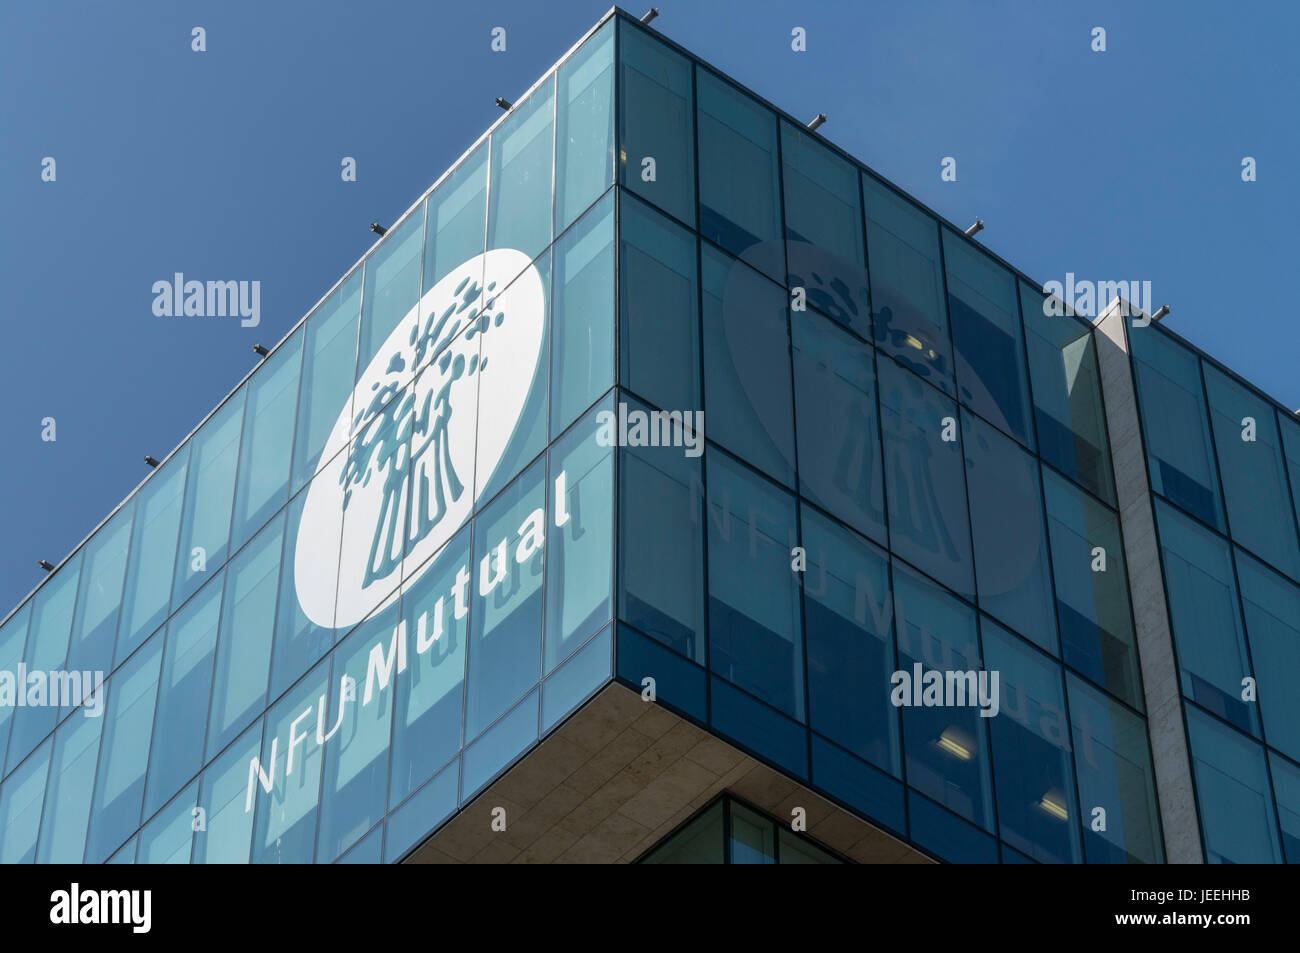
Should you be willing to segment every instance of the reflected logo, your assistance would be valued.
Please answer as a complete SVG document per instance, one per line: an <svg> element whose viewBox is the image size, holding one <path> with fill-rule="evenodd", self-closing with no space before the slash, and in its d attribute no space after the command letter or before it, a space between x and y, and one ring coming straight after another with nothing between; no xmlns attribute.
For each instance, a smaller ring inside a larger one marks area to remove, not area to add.
<svg viewBox="0 0 1300 953"><path fill-rule="evenodd" d="M545 296L541 277L523 252L500 248L472 258L451 271L421 298L381 345L340 412L324 448L303 509L295 550L295 586L303 613L317 626L344 629L394 599L403 572L426 563L470 516L478 492L489 482L512 436L539 365L545 320Z"/></svg>

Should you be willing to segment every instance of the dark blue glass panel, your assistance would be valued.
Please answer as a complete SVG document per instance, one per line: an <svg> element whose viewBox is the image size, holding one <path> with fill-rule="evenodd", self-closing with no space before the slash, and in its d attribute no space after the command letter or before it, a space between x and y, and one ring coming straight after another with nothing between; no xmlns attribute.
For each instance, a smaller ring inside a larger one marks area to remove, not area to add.
<svg viewBox="0 0 1300 953"><path fill-rule="evenodd" d="M916 792L908 792L911 837L921 847L952 863L975 864L992 864L998 862L998 846L994 839Z"/></svg>
<svg viewBox="0 0 1300 953"><path fill-rule="evenodd" d="M812 740L812 781L818 788L831 794L877 823L896 831L905 830L904 790L902 784L813 733Z"/></svg>
<svg viewBox="0 0 1300 953"><path fill-rule="evenodd" d="M1300 696L1291 680L1300 669L1300 588L1237 549L1236 564L1241 591L1246 630L1258 683L1258 697L1265 735L1270 746L1300 761Z"/></svg>
<svg viewBox="0 0 1300 953"><path fill-rule="evenodd" d="M705 670L667 649L657 642L625 626L619 625L617 635L617 674L641 690L645 687L643 680L648 677L654 679L657 699L669 707L684 712L700 722L707 721Z"/></svg>
<svg viewBox="0 0 1300 953"><path fill-rule="evenodd" d="M807 732L804 728L775 710L733 687L727 682L714 676L711 680L711 725L715 731L732 739L798 778L808 778Z"/></svg>
<svg viewBox="0 0 1300 953"><path fill-rule="evenodd" d="M1263 746L1192 706L1186 707L1189 746L1191 750L1207 863L1280 863L1283 859L1278 839L1276 817Z"/></svg>

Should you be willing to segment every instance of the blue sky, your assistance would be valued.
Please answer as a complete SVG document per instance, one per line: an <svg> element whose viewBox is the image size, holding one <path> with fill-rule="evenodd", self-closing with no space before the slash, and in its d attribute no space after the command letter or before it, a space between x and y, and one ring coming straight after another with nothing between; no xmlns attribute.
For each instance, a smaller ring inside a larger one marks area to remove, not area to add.
<svg viewBox="0 0 1300 953"><path fill-rule="evenodd" d="M166 456L254 365L253 343L276 343L372 243L369 221L392 222L499 116L493 97L515 99L609 8L606 2L342 2L6 1L0 8L0 422L0 617L40 580L37 558L57 563L147 475L142 455ZM1300 4L1277 2L897 2L666 1L656 28L796 117L828 113L827 137L957 224L985 219L980 241L1040 282L1066 277L1151 280L1155 302L1173 306L1168 325L1293 409L1300 406L1300 342L1285 276L1294 274L1300 183L1287 163L1300 154L1300 61L1291 46L1300 29ZM154 317L151 286L178 271L195 278L260 280L262 324ZM358 182L340 181L343 156L357 158ZM940 181L942 157L957 158L957 182ZM1257 159L1258 182L1241 182L1242 157ZM808 53L789 49L794 26L807 29ZM507 52L490 51L490 30L507 28ZM1089 49L1094 26L1107 29L1107 52ZM194 26L207 30L207 52L190 50ZM45 156L57 160L57 181L40 181ZM40 440L44 417L57 420L57 441Z"/></svg>

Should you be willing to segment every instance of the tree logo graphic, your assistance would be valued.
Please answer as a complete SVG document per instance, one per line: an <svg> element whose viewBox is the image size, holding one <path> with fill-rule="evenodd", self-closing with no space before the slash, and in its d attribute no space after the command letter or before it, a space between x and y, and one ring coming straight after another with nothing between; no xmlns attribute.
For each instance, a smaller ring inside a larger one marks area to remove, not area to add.
<svg viewBox="0 0 1300 953"><path fill-rule="evenodd" d="M394 597L403 572L425 565L471 514L477 491L487 484L511 438L539 368L546 309L543 279L522 252L501 248L473 257L438 281L396 327L361 374L325 445L302 512L295 552L295 584L302 610L314 624L331 627L351 626Z"/></svg>

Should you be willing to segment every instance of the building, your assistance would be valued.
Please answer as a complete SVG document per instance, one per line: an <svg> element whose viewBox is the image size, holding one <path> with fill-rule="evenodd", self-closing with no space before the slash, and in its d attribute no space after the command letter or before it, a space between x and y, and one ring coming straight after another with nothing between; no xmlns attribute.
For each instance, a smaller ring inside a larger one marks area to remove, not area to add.
<svg viewBox="0 0 1300 953"><path fill-rule="evenodd" d="M1281 674L1300 670L1300 424L1292 414L1120 301L1093 322L1056 309L1038 285L807 129L621 12L612 10L404 215L271 353L0 626L0 763L0 862L275 862L514 861L1037 862L1294 861L1300 858L1300 706ZM103 686L76 696L81 673L105 672Z"/></svg>

